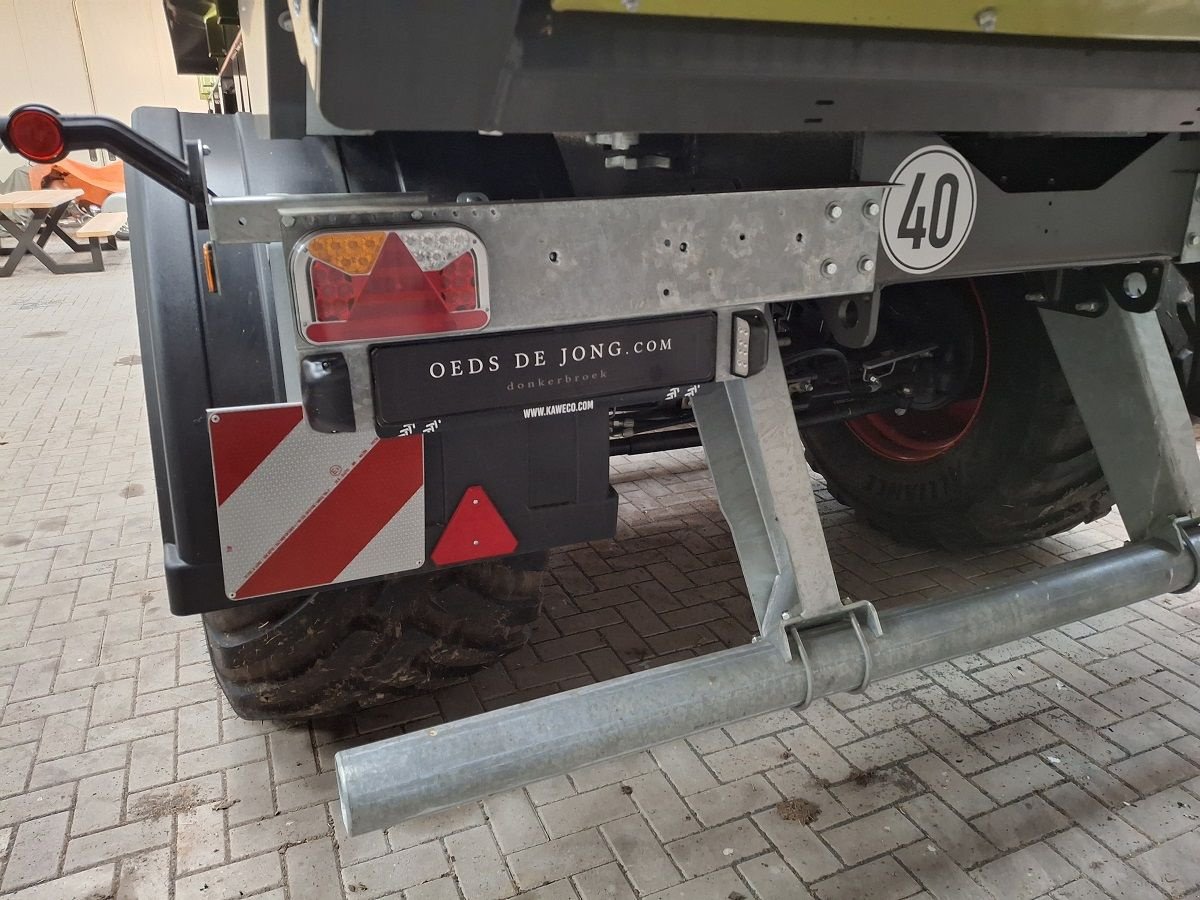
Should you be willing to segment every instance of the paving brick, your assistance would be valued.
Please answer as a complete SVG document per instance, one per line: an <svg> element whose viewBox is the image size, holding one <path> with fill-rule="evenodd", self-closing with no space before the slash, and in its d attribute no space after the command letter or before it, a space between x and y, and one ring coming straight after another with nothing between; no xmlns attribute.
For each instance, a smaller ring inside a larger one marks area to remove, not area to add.
<svg viewBox="0 0 1200 900"><path fill-rule="evenodd" d="M324 805L319 805L280 814L264 821L240 826L229 831L228 838L231 858L236 859L272 850L280 849L288 845L332 834L332 827L328 820Z"/></svg>
<svg viewBox="0 0 1200 900"><path fill-rule="evenodd" d="M657 771L629 780L626 786L630 788L633 801L661 841L666 842L695 833L700 829L700 823L681 799L665 776Z"/></svg>
<svg viewBox="0 0 1200 900"><path fill-rule="evenodd" d="M601 825L601 832L607 840L633 887L641 894L646 894L667 888L683 880L681 875L657 841L642 817L634 815Z"/></svg>
<svg viewBox="0 0 1200 900"><path fill-rule="evenodd" d="M483 803L501 852L508 854L547 841L547 836L523 789L518 789L489 797Z"/></svg>
<svg viewBox="0 0 1200 900"><path fill-rule="evenodd" d="M175 872L179 876L227 862L226 845L226 825L224 813L220 808L223 804L202 803L180 812L176 817Z"/></svg>
<svg viewBox="0 0 1200 900"><path fill-rule="evenodd" d="M1069 824L1067 819L1037 795L1013 803L973 820L972 824L997 847L1007 851L1066 828Z"/></svg>
<svg viewBox="0 0 1200 900"><path fill-rule="evenodd" d="M283 879L279 854L265 854L177 879L175 883L175 900L234 900L274 886ZM360 896L380 896L365 894Z"/></svg>
<svg viewBox="0 0 1200 900"><path fill-rule="evenodd" d="M666 845L666 849L686 878L694 878L768 850L768 844L761 834L747 818L709 829Z"/></svg>
<svg viewBox="0 0 1200 900"><path fill-rule="evenodd" d="M787 863L794 869L805 882L813 882L840 869L840 863L808 825L798 821L786 821L776 811L772 810L755 815L754 821Z"/></svg>
<svg viewBox="0 0 1200 900"><path fill-rule="evenodd" d="M62 900L69 898L101 897L111 893L114 877L114 866L110 863L92 869L47 881L19 890L8 896L8 900Z"/></svg>
<svg viewBox="0 0 1200 900"><path fill-rule="evenodd" d="M981 867L978 872L978 879L994 896L1016 900L1029 900L1074 880L1078 874L1074 867L1044 843L1039 842L1000 858Z"/></svg>
<svg viewBox="0 0 1200 900"><path fill-rule="evenodd" d="M145 898L168 897L172 887L170 850L163 849L125 857L120 863L117 878L117 892L113 900L138 900Z"/></svg>
<svg viewBox="0 0 1200 900"><path fill-rule="evenodd" d="M1193 764L1166 747L1159 747L1109 766L1110 773L1123 780L1144 795L1148 795L1200 774L1200 770Z"/></svg>
<svg viewBox="0 0 1200 900"><path fill-rule="evenodd" d="M5 891L12 891L55 875L58 871L69 818L67 812L62 812L24 822L16 829L16 837L11 850L0 887Z"/></svg>
<svg viewBox="0 0 1200 900"><path fill-rule="evenodd" d="M716 786L717 780L686 741L678 740L659 746L651 751L653 758L681 794L688 795Z"/></svg>
<svg viewBox="0 0 1200 900"><path fill-rule="evenodd" d="M125 791L125 773L115 769L114 771L81 779L78 785L75 808L71 826L71 835L79 835L120 824Z"/></svg>
<svg viewBox="0 0 1200 900"><path fill-rule="evenodd" d="M323 900L340 895L341 891L332 840L328 838L288 847L283 856L291 900Z"/></svg>
<svg viewBox="0 0 1200 900"><path fill-rule="evenodd" d="M649 895L644 900L694 900L707 897L720 898L727 898L734 895L746 896L746 886L733 870L727 868L683 883L677 886Z"/></svg>
<svg viewBox="0 0 1200 900"><path fill-rule="evenodd" d="M227 819L231 826L258 819L271 815L276 811L271 792L270 773L266 762L262 761L229 768L225 773L226 784L229 797L238 801L227 812Z"/></svg>
<svg viewBox="0 0 1200 900"><path fill-rule="evenodd" d="M426 843L456 832L476 826L484 822L483 812L477 803L466 803L449 809L404 821L388 829L386 834L393 849L400 850Z"/></svg>
<svg viewBox="0 0 1200 900"><path fill-rule="evenodd" d="M458 884L466 900L500 900L514 895L517 891L505 867L491 829L484 824L446 837L445 844L458 877Z"/></svg>
<svg viewBox="0 0 1200 900"><path fill-rule="evenodd" d="M865 773L847 782L830 788L830 792L842 809L852 816L861 816L915 795L921 791L921 784L899 765L892 768Z"/></svg>
<svg viewBox="0 0 1200 900"><path fill-rule="evenodd" d="M921 831L896 809L888 809L827 831L821 836L846 864L853 865L922 838Z"/></svg>
<svg viewBox="0 0 1200 900"><path fill-rule="evenodd" d="M915 844L896 852L895 856L934 897L952 897L958 900L987 900L988 894L959 867L954 859L944 853L934 844Z"/></svg>
<svg viewBox="0 0 1200 900"><path fill-rule="evenodd" d="M1085 871L1090 879L1098 883L1110 894L1115 897L1141 898L1154 896L1157 890L1140 875L1121 860L1113 857L1111 853L1078 828L1074 828L1047 841L1061 855Z"/></svg>
<svg viewBox="0 0 1200 900"><path fill-rule="evenodd" d="M1017 798L1042 790L1061 781L1062 776L1036 756L1029 755L977 775L973 779L974 783L1000 804L1006 804Z"/></svg>
<svg viewBox="0 0 1200 900"><path fill-rule="evenodd" d="M1153 841L1163 842L1184 832L1200 827L1200 800L1180 786L1162 791L1129 804L1118 807L1115 813Z"/></svg>
<svg viewBox="0 0 1200 900"><path fill-rule="evenodd" d="M634 891L616 863L608 863L577 875L573 879L581 900L637 900Z"/></svg>
<svg viewBox="0 0 1200 900"><path fill-rule="evenodd" d="M935 755L925 755L905 762L906 767L911 771L961 815L969 817L994 809L995 803L973 785Z"/></svg>
<svg viewBox="0 0 1200 900"><path fill-rule="evenodd" d="M1080 826L1119 856L1126 856L1144 848L1150 841L1076 785L1072 784L1062 784L1045 792L1044 797L1067 816L1070 821Z"/></svg>
<svg viewBox="0 0 1200 900"><path fill-rule="evenodd" d="M762 775L754 775L690 796L687 801L702 825L707 826L719 824L778 803L783 798Z"/></svg>
<svg viewBox="0 0 1200 900"><path fill-rule="evenodd" d="M902 812L933 842L937 849L963 868L970 869L998 854L996 848L940 800L933 795L924 795L900 805ZM905 859L904 854L898 854L901 861Z"/></svg>
<svg viewBox="0 0 1200 900"><path fill-rule="evenodd" d="M1200 886L1200 832L1192 831L1174 838L1133 858L1132 863L1151 884L1159 885L1170 897L1182 897Z"/></svg>
<svg viewBox="0 0 1200 900"><path fill-rule="evenodd" d="M547 842L509 855L507 861L520 890L529 890L567 877L575 872L586 870L610 861L613 857L607 845L597 830L591 829Z"/></svg>
<svg viewBox="0 0 1200 900"><path fill-rule="evenodd" d="M812 896L793 872L775 852L739 864L736 869L761 900L811 900Z"/></svg>
<svg viewBox="0 0 1200 900"><path fill-rule="evenodd" d="M851 869L816 884L814 890L819 900L858 900L862 897L863 885L869 885L871 900L897 900L911 895L920 888L913 878L892 857L888 856Z"/></svg>

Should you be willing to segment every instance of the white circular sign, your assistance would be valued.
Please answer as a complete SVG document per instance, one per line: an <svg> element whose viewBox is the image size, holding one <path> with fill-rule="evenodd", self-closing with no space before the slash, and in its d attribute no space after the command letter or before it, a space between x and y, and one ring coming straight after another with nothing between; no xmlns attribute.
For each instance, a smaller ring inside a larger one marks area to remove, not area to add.
<svg viewBox="0 0 1200 900"><path fill-rule="evenodd" d="M944 145L930 145L914 151L900 163L889 180L893 185L884 192L881 236L886 254L898 268L911 274L927 274L943 267L958 253L971 231L976 209L976 186L971 167L959 153Z"/></svg>

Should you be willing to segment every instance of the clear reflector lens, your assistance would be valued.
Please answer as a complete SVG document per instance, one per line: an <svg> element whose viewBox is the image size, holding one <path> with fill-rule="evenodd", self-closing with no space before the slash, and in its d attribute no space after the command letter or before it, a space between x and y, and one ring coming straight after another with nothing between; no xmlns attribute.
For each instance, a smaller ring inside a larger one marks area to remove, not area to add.
<svg viewBox="0 0 1200 900"><path fill-rule="evenodd" d="M486 287L486 260L481 242L470 232L455 225L386 230L325 232L297 246L292 260L298 290L303 335L313 344L386 339L479 330L489 321Z"/></svg>

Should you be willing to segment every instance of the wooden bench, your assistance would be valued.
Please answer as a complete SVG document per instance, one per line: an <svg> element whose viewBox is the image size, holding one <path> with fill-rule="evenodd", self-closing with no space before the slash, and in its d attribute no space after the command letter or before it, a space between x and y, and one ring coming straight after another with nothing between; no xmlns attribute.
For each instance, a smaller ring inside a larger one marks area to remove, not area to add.
<svg viewBox="0 0 1200 900"><path fill-rule="evenodd" d="M90 219L75 232L76 239L87 239L91 241L97 241L102 238L107 239L104 245L104 249L116 249L116 235L127 222L127 212L101 212Z"/></svg>

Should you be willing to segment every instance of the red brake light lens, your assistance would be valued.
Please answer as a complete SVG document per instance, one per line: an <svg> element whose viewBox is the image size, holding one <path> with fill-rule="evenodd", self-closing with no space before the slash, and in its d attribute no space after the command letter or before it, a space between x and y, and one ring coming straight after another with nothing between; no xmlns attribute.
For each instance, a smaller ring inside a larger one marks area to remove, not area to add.
<svg viewBox="0 0 1200 900"><path fill-rule="evenodd" d="M486 258L482 244L474 234L458 226L442 225L385 230L325 232L306 239L293 252L293 267L303 335L309 342L318 344L387 339L480 330L490 321L486 290Z"/></svg>
<svg viewBox="0 0 1200 900"><path fill-rule="evenodd" d="M7 141L17 153L31 161L39 163L49 163L58 161L66 155L65 142L60 122L52 112L36 108L26 108L17 111L10 117L6 132Z"/></svg>

